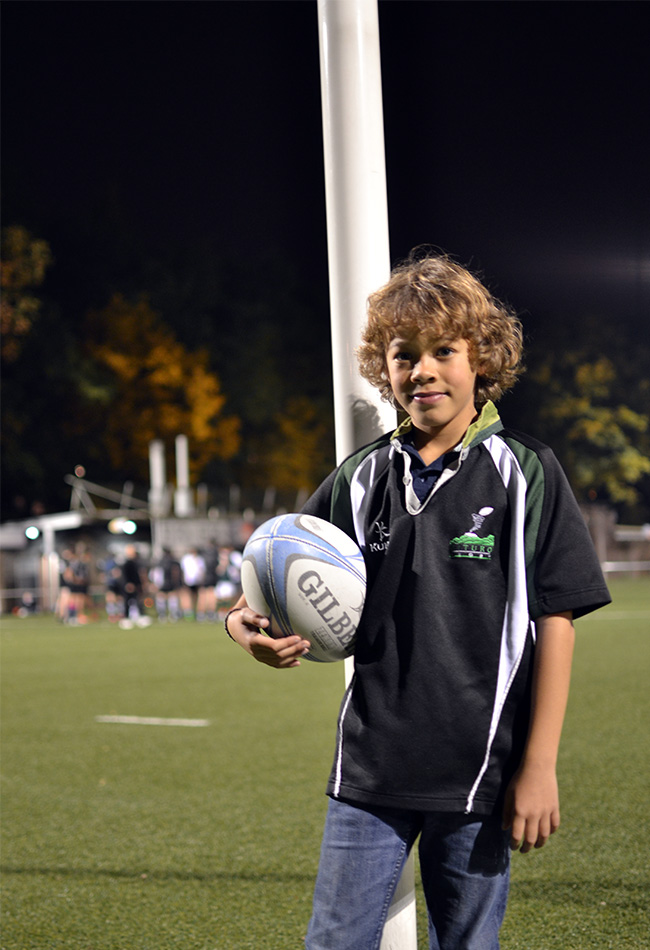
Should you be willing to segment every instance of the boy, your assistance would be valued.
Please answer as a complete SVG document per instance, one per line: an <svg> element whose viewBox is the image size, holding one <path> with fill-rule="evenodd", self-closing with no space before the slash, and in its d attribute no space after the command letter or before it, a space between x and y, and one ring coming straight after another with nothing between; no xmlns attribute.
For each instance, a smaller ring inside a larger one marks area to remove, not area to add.
<svg viewBox="0 0 650 950"><path fill-rule="evenodd" d="M361 373L407 416L396 431L357 451L331 474L306 504L304 511L335 522L358 541L367 563L368 590L355 650L355 675L342 701L334 763L327 790L330 797L306 950L376 950L400 870L417 837L432 950L495 950L508 892L509 850L540 848L560 824L555 766L568 692L574 635L572 620L611 600L583 520L560 466L547 446L503 427L493 401L513 385L520 371L521 331L519 321L470 273L444 256L408 260L394 271L387 285L371 296L359 359ZM242 598L227 618L227 632L259 661L281 668L296 666L309 645L299 636L273 640L258 632L269 622L249 609Z"/></svg>

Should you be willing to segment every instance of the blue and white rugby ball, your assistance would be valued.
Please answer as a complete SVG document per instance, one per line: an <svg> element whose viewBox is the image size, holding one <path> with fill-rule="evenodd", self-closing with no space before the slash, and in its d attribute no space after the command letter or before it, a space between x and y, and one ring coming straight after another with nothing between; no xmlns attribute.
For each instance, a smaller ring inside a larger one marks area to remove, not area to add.
<svg viewBox="0 0 650 950"><path fill-rule="evenodd" d="M259 613L271 619L271 636L282 637L297 634L310 641L311 648L304 658L319 662L331 662L344 659L353 653L357 628L364 604L366 588L366 573L363 555L354 541L339 528L324 520L308 515L293 513L275 517L261 525L251 536L244 549L241 570L242 589L249 605Z"/></svg>

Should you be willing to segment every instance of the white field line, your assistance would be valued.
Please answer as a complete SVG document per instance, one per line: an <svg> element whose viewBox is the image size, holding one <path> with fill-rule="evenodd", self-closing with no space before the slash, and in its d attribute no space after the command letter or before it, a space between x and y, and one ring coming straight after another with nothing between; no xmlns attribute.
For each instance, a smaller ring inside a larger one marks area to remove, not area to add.
<svg viewBox="0 0 650 950"><path fill-rule="evenodd" d="M210 721L206 719L192 719L170 718L148 717L115 715L95 716L95 721L99 723L109 723L164 726L199 727L208 726Z"/></svg>

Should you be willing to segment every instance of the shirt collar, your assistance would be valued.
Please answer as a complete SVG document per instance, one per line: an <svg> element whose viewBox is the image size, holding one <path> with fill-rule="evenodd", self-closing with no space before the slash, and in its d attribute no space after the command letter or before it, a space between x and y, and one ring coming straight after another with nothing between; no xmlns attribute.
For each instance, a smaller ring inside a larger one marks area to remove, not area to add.
<svg viewBox="0 0 650 950"><path fill-rule="evenodd" d="M477 419L469 426L461 442L456 448L455 451L468 447L476 440L482 441L487 435L503 427L495 404L491 401L487 401L482 408ZM412 420L408 415L400 424L391 436L391 441L399 439L403 442L412 429Z"/></svg>

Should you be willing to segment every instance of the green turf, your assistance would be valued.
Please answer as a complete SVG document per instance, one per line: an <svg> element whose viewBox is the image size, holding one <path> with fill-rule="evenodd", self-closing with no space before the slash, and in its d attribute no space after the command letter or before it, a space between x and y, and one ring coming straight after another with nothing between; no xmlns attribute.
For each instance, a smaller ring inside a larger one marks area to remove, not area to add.
<svg viewBox="0 0 650 950"><path fill-rule="evenodd" d="M221 626L183 624L122 631L104 622L76 628L62 627L49 618L6 619L2 622L2 950L167 950L291 950L303 946L326 800L323 790L333 748L335 718L343 685L343 667L309 664L281 674L256 664L225 637ZM615 604L579 622L573 689L562 748L563 827L543 852L514 857L512 893L501 945L522 950L638 950L648 944L647 670L650 657L650 582L612 582ZM109 714L210 719L208 728L99 724L94 717ZM419 949L426 947L423 901L418 899Z"/></svg>

